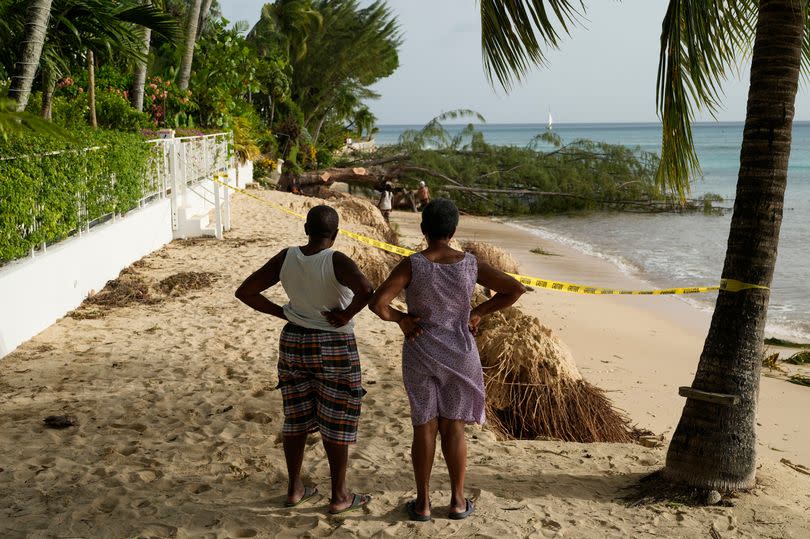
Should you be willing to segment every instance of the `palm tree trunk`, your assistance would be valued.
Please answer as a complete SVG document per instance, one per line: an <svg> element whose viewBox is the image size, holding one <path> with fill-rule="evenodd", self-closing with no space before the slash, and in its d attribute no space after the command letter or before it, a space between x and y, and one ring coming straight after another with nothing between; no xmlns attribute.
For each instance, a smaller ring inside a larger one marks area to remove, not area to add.
<svg viewBox="0 0 810 539"><path fill-rule="evenodd" d="M326 115L325 115L323 116L322 116L318 123L315 133L313 137L313 144L316 144L318 140L322 127L326 119Z"/></svg>
<svg viewBox="0 0 810 539"><path fill-rule="evenodd" d="M38 67L47 32L48 22L50 15L52 0L31 0L26 17L26 25L25 38L19 60L15 65L16 73L12 78L9 94L16 102L16 112L24 111L28 103L34 78Z"/></svg>
<svg viewBox="0 0 810 539"><path fill-rule="evenodd" d="M90 124L93 129L97 128L96 106L95 93L95 76L94 55L92 51L88 49L87 54L88 84L88 92L89 118Z"/></svg>
<svg viewBox="0 0 810 539"><path fill-rule="evenodd" d="M134 76L131 99L132 106L141 113L143 110L143 104L147 71L147 64L151 40L151 28L142 27L143 37L141 52L144 57L143 60L138 60L135 69ZM143 0L143 3L147 5L151 4L151 0Z"/></svg>
<svg viewBox="0 0 810 539"><path fill-rule="evenodd" d="M56 77L52 70L44 67L42 81L43 86L41 115L44 120L52 120L52 108L53 96L56 85Z"/></svg>
<svg viewBox="0 0 810 539"><path fill-rule="evenodd" d="M775 265L786 183L805 22L800 0L761 0L753 52L747 112L742 144L736 198L722 277L770 286ZM754 485L756 462L755 412L758 395L764 332L769 296L769 289L753 289L735 293L720 291L692 388L702 391L735 395L740 399L734 405L723 405L692 398L687 399L681 418L669 447L663 476L669 480L700 488L724 491L749 488Z"/></svg>
<svg viewBox="0 0 810 539"><path fill-rule="evenodd" d="M185 44L181 61L178 85L180 89L184 90L188 89L191 72L193 57L201 6L203 0L194 0L189 10L187 23Z"/></svg>
<svg viewBox="0 0 810 539"><path fill-rule="evenodd" d="M209 18L210 14L211 6L214 0L204 0L200 11L198 25L195 38L197 40L199 40L201 34Z"/></svg>

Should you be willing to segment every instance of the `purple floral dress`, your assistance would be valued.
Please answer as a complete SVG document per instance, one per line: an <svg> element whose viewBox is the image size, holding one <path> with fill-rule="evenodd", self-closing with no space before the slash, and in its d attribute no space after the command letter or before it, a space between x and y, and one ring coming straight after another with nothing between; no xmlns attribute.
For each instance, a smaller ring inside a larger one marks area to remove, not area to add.
<svg viewBox="0 0 810 539"><path fill-rule="evenodd" d="M403 378L411 408L412 422L416 427L438 417L482 424L485 420L485 396L482 368L474 337L468 327L471 300L477 278L478 267L477 259L467 252L463 259L453 264L441 264L432 262L419 252L409 257L413 277L405 292L409 314L420 318L421 335L403 345Z"/></svg>

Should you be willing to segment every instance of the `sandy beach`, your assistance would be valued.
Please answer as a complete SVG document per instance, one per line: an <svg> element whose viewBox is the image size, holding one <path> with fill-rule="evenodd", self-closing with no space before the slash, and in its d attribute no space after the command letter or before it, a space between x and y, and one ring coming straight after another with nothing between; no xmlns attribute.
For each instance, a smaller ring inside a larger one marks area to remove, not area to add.
<svg viewBox="0 0 810 539"><path fill-rule="evenodd" d="M810 389L763 376L759 412L759 484L752 493L733 498L733 506L687 507L675 502L630 507L623 499L636 482L663 465L666 446L499 440L489 428L469 428L468 494L477 502L474 518L458 522L445 519L450 490L445 466L438 453L434 474L433 522L409 523L402 505L414 496L409 454L411 427L400 371L401 334L395 324L385 324L367 310L358 317L357 332L366 389L358 444L350 453L349 483L354 490L375 496L366 510L340 518L327 516L328 468L318 436L311 437L304 466L306 481L319 485L321 497L294 509L281 508L287 481L279 433L283 419L276 383L277 338L283 323L251 311L232 296L238 283L280 249L304 242L302 223L243 194L233 197L233 228L223 241L208 239L176 241L136 263L126 273L150 290L143 302L116 308L85 307L64 318L4 358L0 378L0 537L224 537L371 536L384 537L449 535L495 537L810 537L810 476L783 463L810 466L810 437L803 414L810 404ZM602 297L535 291L524 295L518 306L552 328L570 348L585 379L602 388L636 425L667 437L673 431L683 404L677 386L691 384L709 317L676 298ZM491 242L510 251L526 274L606 286L649 287L607 263L486 218L463 218L458 237ZM211 272L212 285L195 290L161 289L160 282L181 272ZM417 214L394 213L403 246L415 246L420 239ZM322 201L276 192L252 190L253 194L299 211ZM78 425L62 430L46 429L43 417L73 415ZM372 250L341 236L335 247L350 254ZM369 226L343 219L344 228L369 235L380 234ZM285 297L279 286L267 295L281 303ZM536 246L560 256L540 256L529 251Z"/></svg>

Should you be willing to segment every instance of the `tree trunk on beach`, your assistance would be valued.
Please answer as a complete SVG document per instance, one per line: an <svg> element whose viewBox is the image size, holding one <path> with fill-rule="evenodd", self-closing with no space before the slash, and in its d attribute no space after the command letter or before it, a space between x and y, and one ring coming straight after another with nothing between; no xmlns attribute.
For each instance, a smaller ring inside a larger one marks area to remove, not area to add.
<svg viewBox="0 0 810 539"><path fill-rule="evenodd" d="M183 90L188 89L192 66L194 50L195 46L201 6L203 0L193 0L188 13L188 18L186 30L185 41L179 73L178 87Z"/></svg>
<svg viewBox="0 0 810 539"><path fill-rule="evenodd" d="M95 74L94 55L92 51L88 49L87 54L88 84L88 94L89 116L90 125L93 129L97 129L96 105L95 92Z"/></svg>
<svg viewBox="0 0 810 539"><path fill-rule="evenodd" d="M146 27L142 27L143 35L143 39L141 52L145 58L137 60L137 62L134 74L131 101L133 107L141 113L143 110L143 105L145 89L145 84L147 73L147 64L151 40L151 29ZM143 0L143 3L147 5L151 4L151 0Z"/></svg>
<svg viewBox="0 0 810 539"><path fill-rule="evenodd" d="M12 79L11 85L9 89L9 96L16 101L16 112L24 111L28 103L34 79L39 63L47 32L48 22L50 15L52 0L32 0L29 5L26 18L25 36L19 58L15 65L16 72Z"/></svg>
<svg viewBox="0 0 810 539"><path fill-rule="evenodd" d="M736 198L722 277L770 287L775 265L791 145L793 117L800 70L806 0L761 0L754 44L746 119L742 144ZM718 404L688 397L668 450L663 478L699 488L727 491L753 487L755 480L756 458L755 417L763 347L763 336L769 298L769 289L750 289L735 293L720 291L692 388L697 390L738 396L740 401L732 405Z"/></svg>

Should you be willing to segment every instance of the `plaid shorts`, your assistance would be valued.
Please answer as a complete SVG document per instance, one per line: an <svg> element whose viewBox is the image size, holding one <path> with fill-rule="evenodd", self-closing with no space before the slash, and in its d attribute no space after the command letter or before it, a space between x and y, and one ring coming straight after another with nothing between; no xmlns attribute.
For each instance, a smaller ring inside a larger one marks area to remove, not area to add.
<svg viewBox="0 0 810 539"><path fill-rule="evenodd" d="M337 444L350 444L356 442L362 398L366 393L361 384L360 361L354 334L333 332L305 328L288 323L281 332L278 368L279 386L282 392L285 419L283 427L284 436L299 435L319 431L324 440Z"/></svg>

